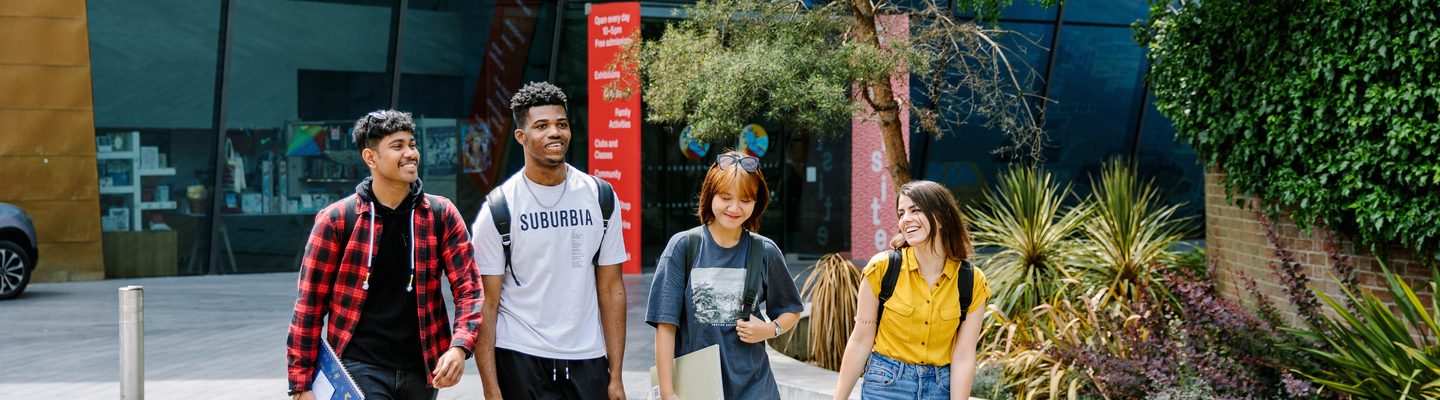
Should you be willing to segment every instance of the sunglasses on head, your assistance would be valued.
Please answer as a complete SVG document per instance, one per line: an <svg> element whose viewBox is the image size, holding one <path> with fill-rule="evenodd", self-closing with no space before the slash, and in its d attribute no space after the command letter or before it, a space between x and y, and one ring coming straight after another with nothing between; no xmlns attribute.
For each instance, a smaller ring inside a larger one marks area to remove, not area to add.
<svg viewBox="0 0 1440 400"><path fill-rule="evenodd" d="M714 165L726 170L737 163L748 173L752 173L756 172L759 163L759 159L755 157L732 154L720 154Z"/></svg>

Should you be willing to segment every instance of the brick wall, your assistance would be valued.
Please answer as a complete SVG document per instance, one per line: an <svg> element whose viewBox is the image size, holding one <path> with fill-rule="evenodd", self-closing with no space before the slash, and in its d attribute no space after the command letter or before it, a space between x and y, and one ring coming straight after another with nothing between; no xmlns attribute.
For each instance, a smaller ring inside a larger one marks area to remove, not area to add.
<svg viewBox="0 0 1440 400"><path fill-rule="evenodd" d="M1270 297L1291 324L1300 324L1272 264L1278 264L1275 246L1270 243L1252 198L1238 196L1227 201L1222 182L1225 174L1213 171L1205 174L1206 212L1206 243L1208 255L1213 260L1218 259L1217 284L1227 298L1251 305L1253 299L1246 289L1240 275L1255 279L1259 291ZM1327 230L1314 226L1308 234L1301 232L1292 220L1283 215L1272 222L1280 245L1292 252L1313 286L1320 289L1333 299L1344 302L1340 285L1332 276L1337 274L1327 250ZM1357 249L1355 243L1337 234L1335 240L1341 257L1354 266L1360 286L1389 301L1387 285L1375 255L1363 247ZM1428 287L1436 261L1422 262L1412 252L1392 246L1385 250L1388 269L1399 275L1416 290L1418 296L1428 304L1432 295ZM1235 207L1236 200L1242 201L1246 208Z"/></svg>

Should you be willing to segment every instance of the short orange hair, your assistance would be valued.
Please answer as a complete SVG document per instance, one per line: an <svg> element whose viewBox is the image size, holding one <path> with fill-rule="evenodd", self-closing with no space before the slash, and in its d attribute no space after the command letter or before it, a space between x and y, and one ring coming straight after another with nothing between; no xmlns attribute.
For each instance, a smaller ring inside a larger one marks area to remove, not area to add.
<svg viewBox="0 0 1440 400"><path fill-rule="evenodd" d="M720 192L733 186L737 186L742 197L748 195L754 198L755 204L752 214L742 225L745 229L754 232L758 231L761 217L768 204L769 198L768 186L758 166L754 173L746 173L738 161L727 168L722 168L717 164L712 164L703 181L699 196L699 203L696 213L702 225L707 224L715 220L715 216L711 207L714 197ZM735 151L731 151L724 154L731 154L742 157L748 157L748 155Z"/></svg>

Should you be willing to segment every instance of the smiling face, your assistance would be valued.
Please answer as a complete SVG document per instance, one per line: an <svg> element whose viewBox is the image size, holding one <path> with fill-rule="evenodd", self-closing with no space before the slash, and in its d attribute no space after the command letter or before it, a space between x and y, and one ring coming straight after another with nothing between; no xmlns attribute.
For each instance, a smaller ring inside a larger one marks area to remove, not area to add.
<svg viewBox="0 0 1440 400"><path fill-rule="evenodd" d="M398 131L387 135L372 147L367 148L362 151L362 156L376 180L381 179L408 184L414 182L419 179L418 172L419 153L413 131Z"/></svg>
<svg viewBox="0 0 1440 400"><path fill-rule="evenodd" d="M933 231L933 221L926 214L910 197L901 195L898 200L897 212L899 233L903 236L906 243L913 247L918 247L930 239Z"/></svg>
<svg viewBox="0 0 1440 400"><path fill-rule="evenodd" d="M728 230L738 230L742 228L754 212L756 201L752 190L748 192L743 190L738 182L734 182L728 187L717 192L712 199L710 207L715 219L715 223Z"/></svg>
<svg viewBox="0 0 1440 400"><path fill-rule="evenodd" d="M563 164L571 137L570 124L567 116L565 107L558 105L545 105L529 108L523 126L515 131L515 137L522 145L526 154L526 165L534 164L545 167L558 167Z"/></svg>
<svg viewBox="0 0 1440 400"><path fill-rule="evenodd" d="M731 163L723 168L716 162L707 172L701 187L696 214L701 224L706 225L717 223L723 228L733 229L737 227L758 232L761 217L767 208L770 197L769 189L759 168L752 172L746 172L739 163ZM735 155L740 153L730 152L725 154Z"/></svg>

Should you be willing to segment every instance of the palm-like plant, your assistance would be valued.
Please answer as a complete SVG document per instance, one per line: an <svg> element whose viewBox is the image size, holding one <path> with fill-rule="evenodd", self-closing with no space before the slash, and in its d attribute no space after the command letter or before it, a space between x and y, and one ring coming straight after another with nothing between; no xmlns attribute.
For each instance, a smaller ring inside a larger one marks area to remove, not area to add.
<svg viewBox="0 0 1440 400"><path fill-rule="evenodd" d="M848 260L836 254L828 254L820 259L812 268L801 289L801 298L808 298L811 303L811 309L808 341L809 345L809 361L820 367L838 371L844 351L853 328L857 302L856 296L863 280L860 269Z"/></svg>
<svg viewBox="0 0 1440 400"><path fill-rule="evenodd" d="M1026 315L1014 319L1001 313L991 313L983 332L986 363L995 363L1003 368L1001 374L1006 383L1004 390L1022 399L1079 399L1080 393L1096 390L1095 373L1075 364L1072 356L1061 356L1062 349L1086 347L1101 349L1116 357L1129 357L1136 349L1128 348L1115 324L1131 324L1140 317L1120 304L1101 306L1101 300L1105 294L1105 288L1092 288L1081 294L1077 279L1066 278L1054 283L1054 300L1037 306Z"/></svg>
<svg viewBox="0 0 1440 400"><path fill-rule="evenodd" d="M1321 328L1314 330L1285 328L1309 341L1329 344L1327 348L1304 347L1291 349L1311 353L1322 362L1312 370L1299 372L1316 382L1360 399L1440 399L1440 341L1436 338L1440 329L1440 298L1432 295L1428 305L1422 301L1411 287L1381 263L1383 274L1387 278L1389 293L1394 300L1394 308L1403 319L1385 302L1367 290L1342 286L1346 295L1357 310L1352 311L1318 290L1313 290L1332 311ZM1435 269L1429 287L1431 293L1440 293L1440 269Z"/></svg>
<svg viewBox="0 0 1440 400"><path fill-rule="evenodd" d="M1190 227L1190 217L1176 218L1175 213L1183 204L1163 205L1161 195L1153 188L1153 181L1142 184L1132 168L1124 162L1112 161L1104 167L1098 184L1092 183L1094 190L1087 201L1094 214L1080 225L1085 237L1084 255L1085 261L1077 264L1078 277L1090 287L1107 287L1107 296L1102 300L1102 304L1117 300L1132 301L1140 296L1143 290L1158 299L1171 299L1162 277L1156 270L1162 261L1167 261L1174 256L1170 248L1184 237Z"/></svg>
<svg viewBox="0 0 1440 400"><path fill-rule="evenodd" d="M995 299L1003 313L1025 312L1052 299L1061 278L1068 276L1063 269L1066 261L1075 254L1076 246L1072 243L1077 230L1090 212L1086 206L1067 207L1062 203L1073 194L1069 184L1062 187L1052 181L1051 175L1044 170L1018 167L1000 175L996 189L985 193L985 208L967 207L974 244L977 248L992 247L1000 250L979 260L996 293Z"/></svg>

